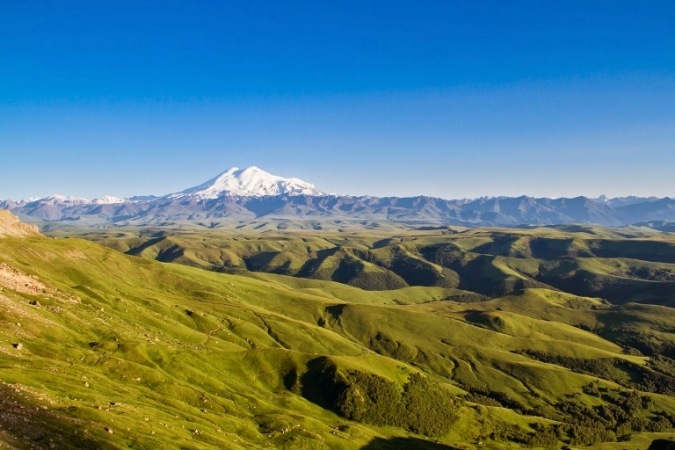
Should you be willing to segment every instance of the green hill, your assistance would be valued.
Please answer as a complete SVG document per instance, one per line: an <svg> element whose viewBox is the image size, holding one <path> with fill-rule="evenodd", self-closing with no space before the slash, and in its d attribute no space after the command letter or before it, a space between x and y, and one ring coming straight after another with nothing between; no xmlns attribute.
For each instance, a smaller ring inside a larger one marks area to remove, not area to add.
<svg viewBox="0 0 675 450"><path fill-rule="evenodd" d="M224 230L129 230L125 233L89 232L85 237L124 252L166 262L175 262L216 271L233 273L253 271L340 282L367 290L393 290L408 286L455 288L482 296L498 297L529 288L547 288L589 297L600 297L615 303L635 302L675 306L675 238L666 233L645 232L631 228L612 230L594 227L568 227L563 228L431 230L392 231L378 234L324 232L240 234Z"/></svg>
<svg viewBox="0 0 675 450"><path fill-rule="evenodd" d="M618 304L552 289L527 273L546 260L520 253L532 248L527 234L506 245L495 243L494 235L473 232L460 239L453 236L394 236L385 240L363 234L346 237L294 236L257 239L236 235L216 241L205 235L108 236L106 244L146 258L126 254L77 238L0 237L0 443L11 448L395 448L498 448L576 446L607 441L611 448L643 448L653 437L675 438L675 314L666 306L630 302ZM480 276L472 279L452 267L444 253L432 260L429 246L455 245L464 265L482 257ZM354 269L398 276L404 284L366 291L350 280ZM523 279L533 283L500 295L469 289L496 274L498 280ZM258 264L285 266L296 274L248 272L251 257ZM180 246L182 265L153 262L161 254L178 254L174 246ZM670 269L668 262L656 261L652 269ZM227 274L215 264L231 261ZM542 229L531 235L562 232Z"/></svg>

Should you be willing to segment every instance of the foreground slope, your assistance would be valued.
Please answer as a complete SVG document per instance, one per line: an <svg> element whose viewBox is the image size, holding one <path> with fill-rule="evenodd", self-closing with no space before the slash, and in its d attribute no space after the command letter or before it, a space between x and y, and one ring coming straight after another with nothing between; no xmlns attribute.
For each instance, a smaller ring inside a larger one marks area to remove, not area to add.
<svg viewBox="0 0 675 450"><path fill-rule="evenodd" d="M630 304L615 306L596 300L536 287L493 300L470 303L437 300L440 288L413 288L374 292L323 280L308 280L273 274L231 275L137 258L79 239L51 239L35 236L0 238L0 373L1 387L0 440L12 447L137 448L449 448L482 442L498 448L530 445L573 444L629 439L621 448L633 448L657 436L671 437L675 410L672 372L675 320L667 307Z"/></svg>
<svg viewBox="0 0 675 450"><path fill-rule="evenodd" d="M345 421L283 389L283 374L317 355L361 356L366 349L340 336L294 318L282 316L255 304L257 296L284 298L284 293L277 293L254 281L224 276L216 278L191 269L167 268L81 241L28 240L5 240L2 244L3 278L0 371L4 391L13 400L43 409L34 414L16 410L17 420L26 414L36 430L13 425L11 416L3 425L9 437L26 433L34 442L46 444L52 439L61 439L61 445L100 447L102 442L114 447L208 446L228 448L273 445L275 438L326 446L349 440L365 443L377 432L354 425L344 432L336 431ZM37 423L44 419L47 423L43 430Z"/></svg>

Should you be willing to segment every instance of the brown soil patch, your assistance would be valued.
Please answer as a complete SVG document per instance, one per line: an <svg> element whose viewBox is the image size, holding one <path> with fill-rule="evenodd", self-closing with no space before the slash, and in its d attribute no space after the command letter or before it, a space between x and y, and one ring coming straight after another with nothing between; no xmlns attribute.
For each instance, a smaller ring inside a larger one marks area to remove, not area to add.
<svg viewBox="0 0 675 450"><path fill-rule="evenodd" d="M0 262L0 292L4 289L9 289L20 293L68 301L74 303L79 303L80 299L78 297L65 294L52 287L47 286L40 281L36 275L28 275L14 268L3 262Z"/></svg>
<svg viewBox="0 0 675 450"><path fill-rule="evenodd" d="M0 262L0 286L11 289L18 292L33 295L46 295L49 293L50 289L38 280L36 276L27 275L8 265Z"/></svg>

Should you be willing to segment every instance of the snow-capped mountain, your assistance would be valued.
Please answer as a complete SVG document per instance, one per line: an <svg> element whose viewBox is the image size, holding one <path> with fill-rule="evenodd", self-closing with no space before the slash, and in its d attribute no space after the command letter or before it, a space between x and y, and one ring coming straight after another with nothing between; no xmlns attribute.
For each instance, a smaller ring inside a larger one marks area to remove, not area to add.
<svg viewBox="0 0 675 450"><path fill-rule="evenodd" d="M102 196L104 197L94 199L92 202L96 204L102 205L111 204L120 204L125 202L125 199L117 198L119 197L109 196Z"/></svg>
<svg viewBox="0 0 675 450"><path fill-rule="evenodd" d="M46 224L66 221L69 225L93 226L130 225L139 226L157 224L166 225L179 222L207 223L237 223L264 218L279 220L299 219L315 221L319 220L370 222L395 222L413 225L515 226L522 224L545 225L580 223L619 226L645 222L675 222L675 199L666 197L661 199L632 197L613 199L602 197L595 199L584 197L554 199L527 197L487 197L476 199L449 200L420 196L407 198L333 195L322 193L313 184L294 178L285 178L271 174L257 167L251 167L244 169L232 168L198 186L179 192L162 196L136 196L125 199L108 196L92 200L54 195L45 198L17 201L0 199L0 209L8 209L27 221Z"/></svg>
<svg viewBox="0 0 675 450"><path fill-rule="evenodd" d="M71 196L66 196L58 194L54 194L47 197L40 199L36 199L32 201L39 201L45 203L55 204L59 204L78 205L90 203L89 199Z"/></svg>
<svg viewBox="0 0 675 450"><path fill-rule="evenodd" d="M214 199L225 196L260 197L267 196L288 195L295 196L299 195L320 196L325 195L312 184L296 178L285 178L271 174L257 167L253 166L243 169L233 167L202 184L175 194L168 195L172 198L178 198L188 196L203 199Z"/></svg>

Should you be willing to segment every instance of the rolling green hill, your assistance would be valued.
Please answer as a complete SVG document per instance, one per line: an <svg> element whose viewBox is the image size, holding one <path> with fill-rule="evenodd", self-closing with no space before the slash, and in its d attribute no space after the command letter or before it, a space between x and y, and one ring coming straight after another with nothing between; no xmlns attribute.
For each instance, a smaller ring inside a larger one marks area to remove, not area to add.
<svg viewBox="0 0 675 450"><path fill-rule="evenodd" d="M124 232L91 232L83 236L126 253L167 262L175 262L216 271L234 273L245 271L272 273L305 278L335 281L368 290L394 290L409 286L452 288L467 292L467 298L498 297L529 288L546 288L591 297L601 297L613 303L635 302L675 306L675 238L668 234L634 228L612 230L595 227L566 226L528 229L438 229L374 234L362 233L236 233L220 230L209 231L181 230L128 230Z"/></svg>
<svg viewBox="0 0 675 450"><path fill-rule="evenodd" d="M639 246L623 248L619 237L606 230L584 230L576 243L566 244L570 231L541 229L506 232L419 233L391 237L296 235L265 237L183 234L96 236L115 250L79 238L0 237L0 443L11 448L365 448L499 448L579 446L607 441L603 448L644 448L655 437L675 439L675 315L670 307L648 303L649 289L631 294L642 303L610 301L557 290L534 275L544 265L552 274L593 270L593 274L666 286L659 302L674 294L669 276L672 244L667 237L633 238ZM543 256L551 251L566 252L561 260ZM612 257L611 251L631 252L629 256ZM572 268L553 266L569 260Z"/></svg>

